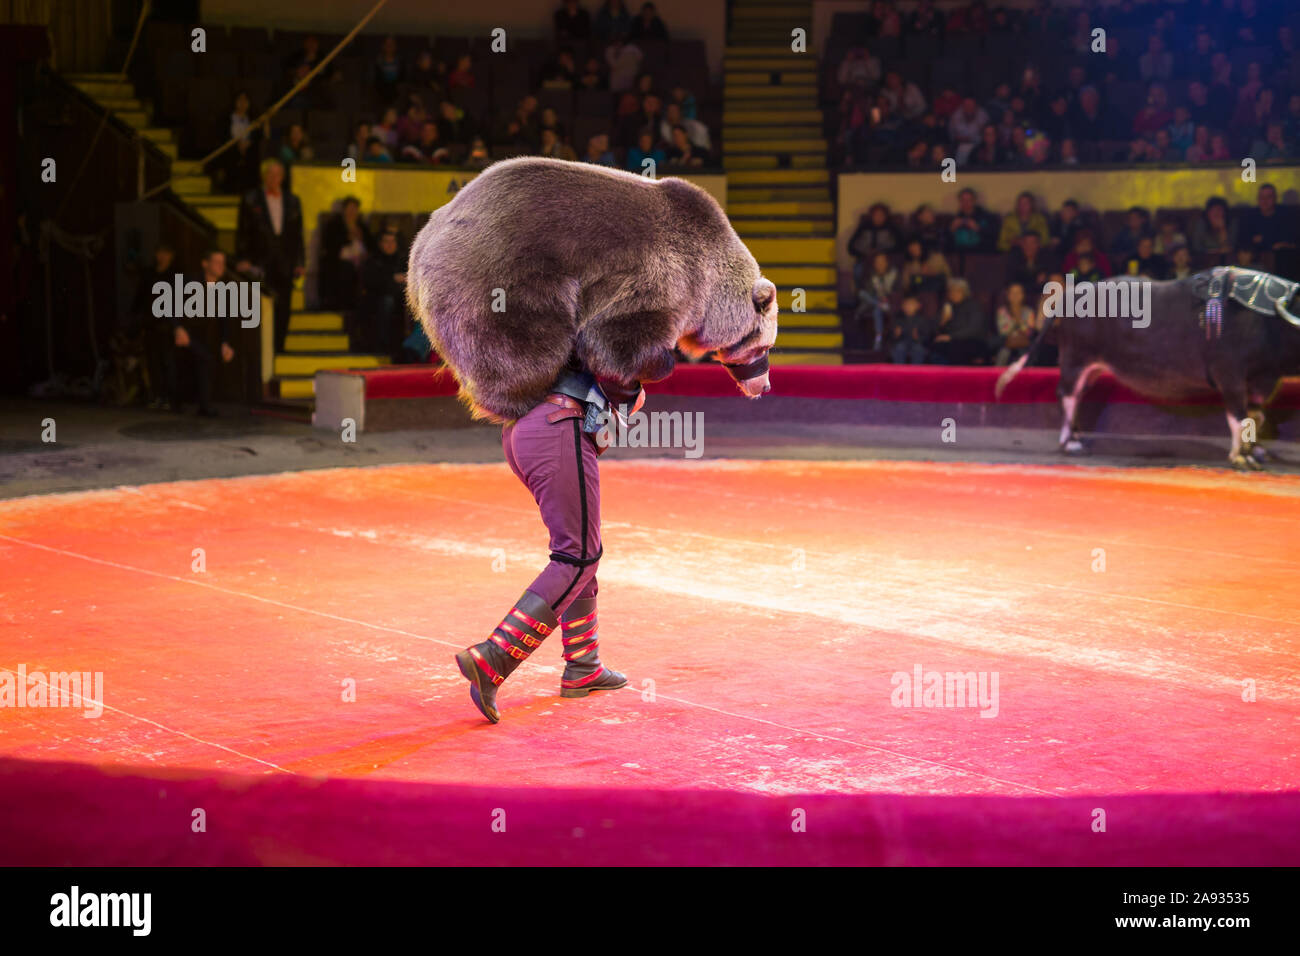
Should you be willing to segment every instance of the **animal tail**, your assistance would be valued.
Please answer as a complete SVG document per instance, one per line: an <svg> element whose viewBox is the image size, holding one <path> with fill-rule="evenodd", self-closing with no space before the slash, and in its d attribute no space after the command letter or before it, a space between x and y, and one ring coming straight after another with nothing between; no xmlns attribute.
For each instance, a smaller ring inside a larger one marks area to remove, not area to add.
<svg viewBox="0 0 1300 956"><path fill-rule="evenodd" d="M1050 330L1055 320L1055 315L1048 315L1026 352L1015 362L1004 371L995 384L995 398L1000 400L1003 393L1012 380L1036 357L1047 334Z"/></svg>

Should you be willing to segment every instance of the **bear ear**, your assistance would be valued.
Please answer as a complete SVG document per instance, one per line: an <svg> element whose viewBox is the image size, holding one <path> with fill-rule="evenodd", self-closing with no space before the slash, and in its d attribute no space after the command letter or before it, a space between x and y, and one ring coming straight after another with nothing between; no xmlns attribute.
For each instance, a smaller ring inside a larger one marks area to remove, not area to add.
<svg viewBox="0 0 1300 956"><path fill-rule="evenodd" d="M754 285L752 295L755 308L760 315L766 314L777 294L775 285L769 280L761 277Z"/></svg>

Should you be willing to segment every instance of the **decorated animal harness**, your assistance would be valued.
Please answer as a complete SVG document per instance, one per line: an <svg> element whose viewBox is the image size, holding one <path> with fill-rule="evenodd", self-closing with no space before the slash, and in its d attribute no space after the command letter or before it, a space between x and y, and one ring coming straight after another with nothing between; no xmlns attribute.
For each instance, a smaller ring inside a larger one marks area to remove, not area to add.
<svg viewBox="0 0 1300 956"><path fill-rule="evenodd" d="M1199 315L1200 324L1205 330L1207 341L1221 338L1223 329L1223 307L1225 299L1230 299L1259 314L1281 316L1296 325L1296 321L1286 308L1300 284L1282 279L1270 273L1233 267L1217 267L1207 272L1198 273L1191 277L1193 293L1206 302Z"/></svg>

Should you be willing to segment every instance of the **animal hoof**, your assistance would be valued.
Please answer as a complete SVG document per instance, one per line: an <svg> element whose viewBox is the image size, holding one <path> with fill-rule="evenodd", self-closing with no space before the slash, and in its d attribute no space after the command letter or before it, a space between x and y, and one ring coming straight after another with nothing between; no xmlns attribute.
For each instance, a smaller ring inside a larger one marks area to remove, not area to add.
<svg viewBox="0 0 1300 956"><path fill-rule="evenodd" d="M1075 439L1071 439L1062 446L1062 451L1068 455L1083 455L1087 453L1086 448L1082 441Z"/></svg>
<svg viewBox="0 0 1300 956"><path fill-rule="evenodd" d="M1276 456L1268 449L1260 445L1255 445L1251 450L1250 455L1258 462L1264 462L1274 460Z"/></svg>
<svg viewBox="0 0 1300 956"><path fill-rule="evenodd" d="M1253 458L1243 453L1229 456L1229 463L1235 468L1240 471L1259 471L1263 469Z"/></svg>

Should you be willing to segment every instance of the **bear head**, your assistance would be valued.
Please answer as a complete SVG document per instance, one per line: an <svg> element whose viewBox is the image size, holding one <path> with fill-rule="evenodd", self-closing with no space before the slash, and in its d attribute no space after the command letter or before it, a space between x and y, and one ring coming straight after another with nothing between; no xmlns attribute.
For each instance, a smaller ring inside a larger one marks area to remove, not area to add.
<svg viewBox="0 0 1300 956"><path fill-rule="evenodd" d="M690 224L684 244L695 283L694 320L677 344L684 353L696 359L712 351L729 372L745 395L754 399L770 390L768 355L776 340L778 307L776 285L762 276L757 262L733 228L720 206L703 190L683 180L662 179Z"/></svg>

